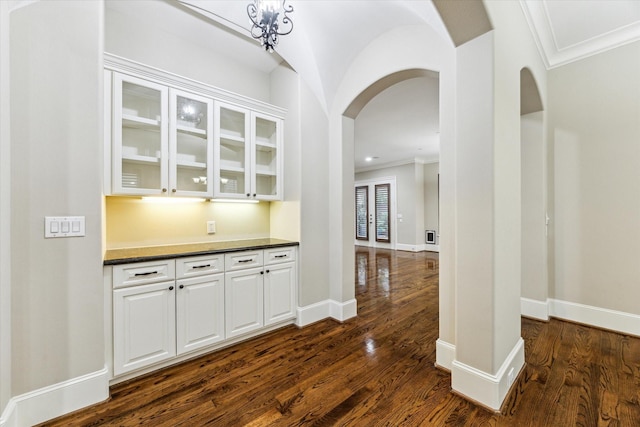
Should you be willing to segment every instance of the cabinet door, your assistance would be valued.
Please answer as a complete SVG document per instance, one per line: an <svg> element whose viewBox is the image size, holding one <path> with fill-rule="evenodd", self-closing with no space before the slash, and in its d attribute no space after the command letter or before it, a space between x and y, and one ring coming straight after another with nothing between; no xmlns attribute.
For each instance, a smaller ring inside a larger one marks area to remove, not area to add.
<svg viewBox="0 0 640 427"><path fill-rule="evenodd" d="M214 196L224 198L235 198L246 199L251 196L249 175L250 171L250 157L251 153L250 142L250 112L242 108L227 104L216 102L214 120L215 137L214 144Z"/></svg>
<svg viewBox="0 0 640 427"><path fill-rule="evenodd" d="M114 360L114 375L118 375L174 357L176 353L175 338L175 298L174 281L137 286L113 290Z"/></svg>
<svg viewBox="0 0 640 427"><path fill-rule="evenodd" d="M163 86L137 78L118 73L113 73L112 171L112 193L117 194L158 195L168 192L168 128L167 124L168 114L168 89Z"/></svg>
<svg viewBox="0 0 640 427"><path fill-rule="evenodd" d="M230 338L244 334L258 329L263 326L263 307L264 303L263 292L263 282L264 272L262 267L257 268L242 270L225 274L225 311L226 337Z"/></svg>
<svg viewBox="0 0 640 427"><path fill-rule="evenodd" d="M210 345L223 340L225 335L224 326L224 273L181 280L177 280L176 311L177 353L178 355Z"/></svg>
<svg viewBox="0 0 640 427"><path fill-rule="evenodd" d="M282 196L281 169L282 171L281 159L282 120L266 115L253 112L251 116L252 149L251 164L251 191L252 197L263 200L281 200Z"/></svg>
<svg viewBox="0 0 640 427"><path fill-rule="evenodd" d="M291 262L266 267L264 278L264 294L265 326L276 323L280 321L292 319L296 317L296 292L297 276L295 263Z"/></svg>
<svg viewBox="0 0 640 427"><path fill-rule="evenodd" d="M203 197L213 197L212 181L213 177L213 100L176 89L170 89L169 98L169 109L170 113L169 128L169 193L177 195Z"/></svg>

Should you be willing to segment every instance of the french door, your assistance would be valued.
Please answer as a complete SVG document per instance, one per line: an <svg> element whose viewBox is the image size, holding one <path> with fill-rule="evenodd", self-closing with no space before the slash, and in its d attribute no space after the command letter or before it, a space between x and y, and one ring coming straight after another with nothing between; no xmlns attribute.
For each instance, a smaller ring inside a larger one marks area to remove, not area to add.
<svg viewBox="0 0 640 427"><path fill-rule="evenodd" d="M393 192L395 192L395 182L387 181L368 182L356 183L355 190L355 230L356 228L355 244L361 246L388 248L393 249L395 246L395 240L394 236L395 230L394 216L392 211L395 211L395 201Z"/></svg>

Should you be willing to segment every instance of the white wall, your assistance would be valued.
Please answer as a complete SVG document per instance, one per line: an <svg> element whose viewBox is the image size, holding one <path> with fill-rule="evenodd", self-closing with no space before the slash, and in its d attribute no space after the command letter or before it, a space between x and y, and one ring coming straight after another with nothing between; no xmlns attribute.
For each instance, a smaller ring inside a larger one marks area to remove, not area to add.
<svg viewBox="0 0 640 427"><path fill-rule="evenodd" d="M142 21L110 8L105 7L105 51L132 60L221 88L262 101L269 102L270 94L270 77L268 73L264 73L209 50L204 47L165 30L156 25L151 17ZM133 1L131 7L145 7ZM176 8L175 13L184 13Z"/></svg>
<svg viewBox="0 0 640 427"><path fill-rule="evenodd" d="M284 128L284 156L283 184L284 200L280 202L271 202L270 225L271 237L295 241L300 241L300 209L301 187L301 136L300 107L300 84L299 77L295 71L282 64L271 73L271 103L287 110Z"/></svg>
<svg viewBox="0 0 640 427"><path fill-rule="evenodd" d="M549 71L549 141L553 162L554 196L554 210L550 216L554 231L555 264L552 276L554 283L550 292L551 298L640 315L640 288L637 281L640 276L640 103L640 41Z"/></svg>
<svg viewBox="0 0 640 427"><path fill-rule="evenodd" d="M397 221L397 245L415 247L418 251L425 243L425 229L438 230L438 163L427 164L417 163L409 163L404 165L387 167L368 171L359 172L355 174L355 182L360 181L392 176L396 176L397 195L397 213L403 215L402 222Z"/></svg>
<svg viewBox="0 0 640 427"><path fill-rule="evenodd" d="M104 367L103 308L101 233L101 170L103 101L102 96L102 4L98 2L56 2L36 2L11 13L11 173L12 357L12 394L17 395L100 370ZM77 238L44 239L44 215L83 215L86 219L86 236Z"/></svg>
<svg viewBox="0 0 640 427"><path fill-rule="evenodd" d="M9 24L10 20L10 2L0 2L0 91L2 95L0 99L0 379L0 415L11 397L12 370L11 365L11 252L10 241L11 217L10 200L11 196L10 151L10 82L9 78L10 68L9 56L10 40Z"/></svg>
<svg viewBox="0 0 640 427"><path fill-rule="evenodd" d="M544 143L543 112L537 112L521 116L521 164L522 178L521 183L522 205L522 259L521 282L521 296L530 299L546 304L548 296L547 272L547 236L545 232L546 204L547 195L545 173L546 152Z"/></svg>
<svg viewBox="0 0 640 427"><path fill-rule="evenodd" d="M330 297L329 284L329 264L336 255L329 252L330 240L335 239L334 230L330 229L329 218L330 211L327 182L330 175L327 141L328 137L328 124L327 117L317 99L306 84L300 81L301 153L300 167L301 173L300 188L301 194L300 215L301 227L300 260L300 278L301 282L299 300L301 307L326 300Z"/></svg>
<svg viewBox="0 0 640 427"><path fill-rule="evenodd" d="M397 245L401 245L415 246L418 241L418 237L415 232L418 221L416 216L417 204L416 195L423 192L423 182L416 182L415 179L416 168L423 166L412 162L402 165L389 167L368 171L360 172L355 174L355 181L363 181L392 176L396 177L396 194L391 196L396 198L397 214L402 216L402 223L399 219L391 224L396 226ZM422 216L419 223L422 224Z"/></svg>
<svg viewBox="0 0 640 427"><path fill-rule="evenodd" d="M435 230L438 235L439 231L439 163L428 163L423 166L424 174L424 230ZM424 244L425 235L423 231L422 239Z"/></svg>

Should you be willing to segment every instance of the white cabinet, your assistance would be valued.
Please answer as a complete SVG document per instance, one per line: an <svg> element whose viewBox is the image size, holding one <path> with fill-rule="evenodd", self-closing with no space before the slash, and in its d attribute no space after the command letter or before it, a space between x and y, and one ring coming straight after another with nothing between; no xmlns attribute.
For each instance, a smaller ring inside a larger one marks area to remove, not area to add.
<svg viewBox="0 0 640 427"><path fill-rule="evenodd" d="M264 279L264 310L265 326L271 325L287 319L295 318L296 314L296 286L297 282L296 251L296 247L282 247L284 248L268 249L264 251L265 278Z"/></svg>
<svg viewBox="0 0 640 427"><path fill-rule="evenodd" d="M296 248L292 247L231 253L225 256L225 267L227 272L225 276L225 301L227 337L238 336L266 326L295 318L297 273L295 261Z"/></svg>
<svg viewBox="0 0 640 427"><path fill-rule="evenodd" d="M127 372L174 357L176 353L175 342L175 290L173 281L115 289L113 293L113 320L114 376Z"/></svg>
<svg viewBox="0 0 640 427"><path fill-rule="evenodd" d="M111 194L134 195L166 195L212 197L213 157L213 100L205 97L165 86L121 73L113 72L112 164Z"/></svg>
<svg viewBox="0 0 640 427"><path fill-rule="evenodd" d="M113 267L113 327L114 375L124 374L224 340L224 267L222 254L173 260L120 265Z"/></svg>
<svg viewBox="0 0 640 427"><path fill-rule="evenodd" d="M118 265L113 265L109 279L112 295L113 359L113 375L117 377L154 365L163 366L184 355L201 353L230 339L253 336L270 326L294 320L296 315L297 262L295 245L278 248L242 251Z"/></svg>
<svg viewBox="0 0 640 427"><path fill-rule="evenodd" d="M212 183L213 173L213 100L208 98L171 88L169 92L169 109L170 113L169 128L169 187L171 192L177 195L201 197L211 197L213 193L213 187Z"/></svg>
<svg viewBox="0 0 640 427"><path fill-rule="evenodd" d="M268 200L282 200L282 182L281 147L283 120L272 116L222 102L216 102L214 121L215 134L214 153L214 197L227 198Z"/></svg>
<svg viewBox="0 0 640 427"><path fill-rule="evenodd" d="M239 336L260 329L264 325L263 314L263 277L264 273L262 267L258 267L230 272L225 274L225 299L226 333L228 338Z"/></svg>
<svg viewBox="0 0 640 427"><path fill-rule="evenodd" d="M112 172L112 194L131 194L158 195L167 190L168 180L168 100L168 88L142 79L118 73L113 73Z"/></svg>
<svg viewBox="0 0 640 427"><path fill-rule="evenodd" d="M296 270L294 261L286 263L268 266L265 267L264 284L264 320L266 326L295 317L296 313L295 294Z"/></svg>
<svg viewBox="0 0 640 427"><path fill-rule="evenodd" d="M224 273L177 280L176 305L176 342L178 355L214 344L225 339L224 316Z"/></svg>

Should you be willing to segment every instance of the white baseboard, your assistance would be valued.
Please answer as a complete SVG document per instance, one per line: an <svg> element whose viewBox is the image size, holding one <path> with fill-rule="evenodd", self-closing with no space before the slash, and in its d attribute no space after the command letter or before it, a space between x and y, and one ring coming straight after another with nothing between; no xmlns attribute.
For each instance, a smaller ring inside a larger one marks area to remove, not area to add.
<svg viewBox="0 0 640 427"><path fill-rule="evenodd" d="M335 319L341 322L356 316L357 314L357 301L354 299L352 299L342 303L335 301L330 301L330 316Z"/></svg>
<svg viewBox="0 0 640 427"><path fill-rule="evenodd" d="M353 299L342 303L332 300L326 300L303 307L298 307L296 324L299 328L331 317L341 322L357 315L357 301Z"/></svg>
<svg viewBox="0 0 640 427"><path fill-rule="evenodd" d="M435 252L439 252L439 245L429 244L421 244L415 245L396 243L396 250L412 252L419 252L426 251Z"/></svg>
<svg viewBox="0 0 640 427"><path fill-rule="evenodd" d="M527 317L533 318L538 320L549 321L549 305L548 301L540 301L521 297L521 315Z"/></svg>
<svg viewBox="0 0 640 427"><path fill-rule="evenodd" d="M495 375L484 372L455 360L452 363L451 375L452 379L452 388L457 392L486 407L498 412L514 380L524 366L524 342L522 338L519 338L515 345Z"/></svg>
<svg viewBox="0 0 640 427"><path fill-rule="evenodd" d="M436 345L436 366L451 371L453 362L455 359L455 345L447 342L437 338Z"/></svg>
<svg viewBox="0 0 640 427"><path fill-rule="evenodd" d="M107 399L109 394L108 370L105 366L102 370L46 387L14 397L8 403L0 419L0 427L15 427L35 425Z"/></svg>
<svg viewBox="0 0 640 427"><path fill-rule="evenodd" d="M583 324L597 327L625 334L640 336L640 315L637 315L619 311L553 299L549 299L549 312L550 316Z"/></svg>

